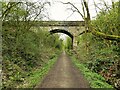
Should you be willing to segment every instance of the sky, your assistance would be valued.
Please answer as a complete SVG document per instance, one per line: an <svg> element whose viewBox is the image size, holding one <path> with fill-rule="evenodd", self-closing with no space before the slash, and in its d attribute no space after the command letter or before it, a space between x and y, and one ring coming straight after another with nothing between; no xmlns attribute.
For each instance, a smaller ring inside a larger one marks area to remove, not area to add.
<svg viewBox="0 0 120 90"><path fill-rule="evenodd" d="M69 5L63 4L59 2L64 0L53 0L55 1L53 2L52 3L50 10L49 8L50 19L54 20L63 21L71 21L72 19L72 21L76 20L74 21L82 19L81 18L81 16L77 13L76 12L72 15L71 16L72 12L73 11L67 9L72 7ZM66 2L70 1L71 2L72 1L72 3L76 3L78 7L78 4L80 4L79 0L65 0L63 1Z"/></svg>
<svg viewBox="0 0 120 90"><path fill-rule="evenodd" d="M82 11L81 0L47 0L51 2L51 5L48 9L49 16L51 20L55 20L58 21L56 20L61 21L78 21L83 20L80 15L81 14L79 14L76 12L72 14L72 11L69 9L67 9L72 7L70 5L59 3L61 2L65 2L63 3L68 2L70 2L74 4L80 11L81 13ZM97 13L96 14L95 7L93 1L94 0L85 0L88 1L89 8L91 17L91 19L94 19ZM111 0L104 0L108 5L111 5ZM96 5L97 4L101 2L102 0L95 0ZM101 8L103 8L103 6L101 5L97 5ZM115 1L119 1L117 0L112 0ZM96 10L99 11L99 9Z"/></svg>
<svg viewBox="0 0 120 90"><path fill-rule="evenodd" d="M52 4L50 8L49 9L50 19L54 20L63 21L77 21L82 20L81 16L76 12L73 13L70 9L67 9L72 7L69 5L60 3L60 1L62 1L63 2L63 0L58 0L54 0L54 2L52 2ZM78 7L80 11L82 11L81 8L81 4L80 0L64 0L64 1L65 2L70 2L74 3L76 7Z"/></svg>
<svg viewBox="0 0 120 90"><path fill-rule="evenodd" d="M50 20L63 21L78 21L83 20L81 16L76 12L73 13L70 9L67 8L71 8L71 5L63 4L60 2L65 2L63 3L69 2L73 3L79 10L82 14L82 11L81 0L1 0L4 1L22 1L37 2L35 1L39 2L43 2L47 1L51 3L51 4L50 6L46 6L49 17ZM93 1L95 1L96 4L101 8L103 8L103 6L99 4L99 3L103 1L103 0L86 0L88 3L90 13L91 17L91 19L94 19L97 14L95 10L95 7ZM111 1L120 1L118 0L104 0L108 5L111 5ZM97 7L97 11L99 12L100 11ZM45 20L49 20L46 18L42 19Z"/></svg>

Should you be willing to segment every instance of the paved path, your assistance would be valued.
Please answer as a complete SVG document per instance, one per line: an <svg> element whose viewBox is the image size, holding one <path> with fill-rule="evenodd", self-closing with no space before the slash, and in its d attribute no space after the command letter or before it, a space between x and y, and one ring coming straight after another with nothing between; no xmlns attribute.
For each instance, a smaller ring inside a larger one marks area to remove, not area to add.
<svg viewBox="0 0 120 90"><path fill-rule="evenodd" d="M48 73L44 79L43 80L41 84L36 87L39 88L89 88L88 82L85 80L83 76L75 66L74 68L74 66L69 58L64 51L59 57L57 61L53 67Z"/></svg>

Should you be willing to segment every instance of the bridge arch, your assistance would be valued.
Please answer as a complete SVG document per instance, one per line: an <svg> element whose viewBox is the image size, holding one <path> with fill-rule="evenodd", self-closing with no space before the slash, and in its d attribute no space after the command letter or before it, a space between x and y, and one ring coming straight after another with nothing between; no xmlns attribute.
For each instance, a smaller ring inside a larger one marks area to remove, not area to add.
<svg viewBox="0 0 120 90"><path fill-rule="evenodd" d="M72 40L72 49L73 47L73 38L74 38L72 34L69 32L63 29L52 29L54 30L50 30L50 34L61 33L63 33L69 36Z"/></svg>

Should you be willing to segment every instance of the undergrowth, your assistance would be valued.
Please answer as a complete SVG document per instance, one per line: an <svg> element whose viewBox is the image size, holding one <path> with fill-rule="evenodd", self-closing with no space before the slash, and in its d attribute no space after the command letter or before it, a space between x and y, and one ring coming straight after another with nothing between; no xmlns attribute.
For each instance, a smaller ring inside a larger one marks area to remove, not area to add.
<svg viewBox="0 0 120 90"><path fill-rule="evenodd" d="M72 61L77 68L81 71L84 76L89 82L91 88L112 88L114 87L108 84L107 82L106 84L105 78L100 75L97 73L93 72L87 68L84 64L82 64L73 56L71 56Z"/></svg>
<svg viewBox="0 0 120 90"><path fill-rule="evenodd" d="M55 56L55 57L51 59L45 64L44 64L42 68L38 68L38 69L30 73L30 77L29 75L24 82L24 83L17 87L22 88L34 88L38 83L39 85L46 74L47 74L50 69L56 61L57 60L57 56Z"/></svg>

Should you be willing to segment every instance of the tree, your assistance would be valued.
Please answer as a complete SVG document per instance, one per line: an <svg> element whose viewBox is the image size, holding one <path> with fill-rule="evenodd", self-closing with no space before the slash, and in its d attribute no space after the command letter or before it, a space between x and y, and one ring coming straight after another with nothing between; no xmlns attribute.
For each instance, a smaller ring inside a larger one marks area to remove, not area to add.
<svg viewBox="0 0 120 90"><path fill-rule="evenodd" d="M78 12L81 16L85 22L85 27L86 27L86 30L80 34L80 35L84 33L89 32L89 33L92 33L93 35L95 35L101 38L101 37L108 40L116 40L116 41L120 41L120 36L119 35L109 35L109 34L105 34L106 33L100 32L96 29L96 27L93 27L93 25L92 26L91 19L90 19L90 11L89 11L89 6L88 6L88 3L86 2L86 0L81 0L82 3L82 7L83 7L83 14L80 12L80 10L73 4L71 2L64 3L62 2L63 4L70 4L74 9L71 9L73 12ZM108 8L104 0L104 3L108 9ZM87 13L87 15L85 16L85 13ZM74 10L74 9L76 9Z"/></svg>
<svg viewBox="0 0 120 90"><path fill-rule="evenodd" d="M44 13L46 9L45 10L46 5L50 5L50 2L46 2L40 1L42 2L8 2L8 3L6 2L2 2L2 16L3 26L7 21L11 22L10 21L12 22L11 25L13 24L13 26L21 28L18 26L20 25L21 23L23 27L22 28L26 28L26 30L29 30L34 23L35 21L39 21L43 19L43 17L47 17L46 16Z"/></svg>

